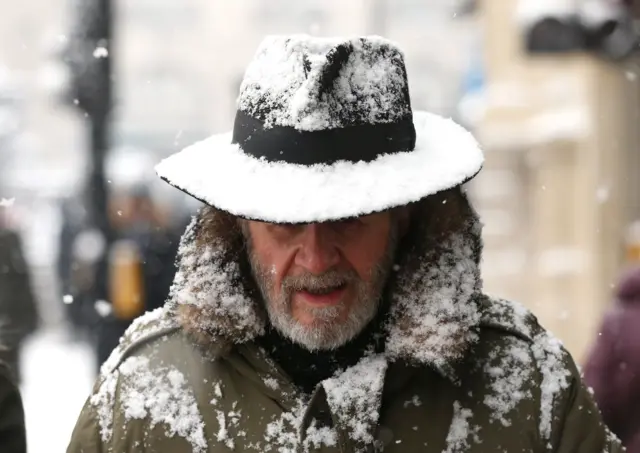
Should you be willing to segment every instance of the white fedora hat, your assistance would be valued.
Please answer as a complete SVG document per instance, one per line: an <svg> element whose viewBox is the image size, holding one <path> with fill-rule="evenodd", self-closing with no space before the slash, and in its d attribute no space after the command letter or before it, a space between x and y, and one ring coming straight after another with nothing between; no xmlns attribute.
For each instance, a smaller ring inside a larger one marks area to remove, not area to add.
<svg viewBox="0 0 640 453"><path fill-rule="evenodd" d="M471 134L451 120L426 112L412 111L403 54L396 45L380 37L345 38L319 38L302 35L268 37L263 41L248 68L241 86L233 132L216 135L190 146L160 162L155 169L164 180L205 203L244 218L280 223L306 223L336 220L368 214L407 204L466 182L480 171L483 161L482 151Z"/></svg>

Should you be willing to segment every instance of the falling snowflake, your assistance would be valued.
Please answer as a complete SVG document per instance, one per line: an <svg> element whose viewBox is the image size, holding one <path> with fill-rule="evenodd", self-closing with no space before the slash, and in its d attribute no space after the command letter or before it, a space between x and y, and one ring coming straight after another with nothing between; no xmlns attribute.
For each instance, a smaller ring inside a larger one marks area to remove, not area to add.
<svg viewBox="0 0 640 453"><path fill-rule="evenodd" d="M104 58L108 57L109 53L108 49L105 47L99 46L98 48L97 46L93 53L94 58Z"/></svg>
<svg viewBox="0 0 640 453"><path fill-rule="evenodd" d="M606 202L609 198L609 188L606 186L602 186L597 189L596 196L598 203L602 203Z"/></svg>
<svg viewBox="0 0 640 453"><path fill-rule="evenodd" d="M0 198L0 207L9 207L13 206L15 202L15 198L9 198L11 199L4 198Z"/></svg>
<svg viewBox="0 0 640 453"><path fill-rule="evenodd" d="M106 317L111 313L112 309L111 305L107 302L103 300L99 300L95 302L94 307L98 314L102 317Z"/></svg>

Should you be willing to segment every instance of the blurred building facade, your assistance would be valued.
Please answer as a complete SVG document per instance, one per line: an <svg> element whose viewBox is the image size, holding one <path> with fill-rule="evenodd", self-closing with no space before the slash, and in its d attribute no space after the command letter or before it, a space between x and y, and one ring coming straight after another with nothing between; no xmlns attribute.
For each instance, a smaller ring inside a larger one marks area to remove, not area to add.
<svg viewBox="0 0 640 453"><path fill-rule="evenodd" d="M484 113L474 128L485 150L487 166L473 185L473 193L485 222L485 255L483 267L486 288L491 292L520 301L532 309L543 324L558 335L580 362L596 334L601 315L609 300L612 285L625 261L625 240L628 225L640 215L640 193L638 183L640 135L638 125L640 109L637 61L612 62L580 52L549 56L529 55L524 52L523 34L516 21L516 2L509 0L482 0L478 12L483 24L485 86L483 92Z"/></svg>
<svg viewBox="0 0 640 453"><path fill-rule="evenodd" d="M10 106L3 102L0 115L0 129L6 129L8 122L15 126L9 139L0 140L0 161L3 167L0 173L0 197L12 200L10 211L12 225L22 233L26 257L32 267L32 285L37 298L41 317L47 321L56 322L62 318L61 310L56 310L58 289L51 267L57 253L57 237L61 218L56 205L56 198L74 188L81 181L84 170L84 138L81 122L74 112L62 109L51 92L60 81L59 74L48 71L47 66L62 38L59 33L64 27L66 16L66 0L53 0L43 3L35 0L3 3L0 18L0 97L13 99Z"/></svg>
<svg viewBox="0 0 640 453"><path fill-rule="evenodd" d="M221 62L208 47L215 34L209 22L212 2L204 0L141 0L134 2L114 0L114 26L115 106L113 118L115 123L113 141L115 147L124 146L151 149L159 156L169 154L189 142L206 136L214 125L214 112L218 109L213 94L215 90L215 74Z"/></svg>
<svg viewBox="0 0 640 453"><path fill-rule="evenodd" d="M59 33L63 30L68 9L66 0L54 0L41 4L36 0L26 0L22 2L12 2L3 4L0 17L0 72L5 73L3 78L19 98L20 109L20 138L12 149L10 177L1 182L16 198L29 199L35 192L41 197L70 189L83 169L83 138L80 125L72 111L61 110L50 90L51 85L57 82L55 75L46 71L46 60L50 58L61 37Z"/></svg>
<svg viewBox="0 0 640 453"><path fill-rule="evenodd" d="M302 2L294 0L276 0L268 2L257 0L240 0L235 2L215 1L202 2L201 16L208 34L201 37L207 41L198 57L203 66L209 64L209 71L205 79L213 108L212 128L219 131L231 128L235 112L235 101L244 70L259 43L266 34L306 33L323 36L340 35L379 34L398 42L406 53L411 91L414 108L431 110L446 114L451 113L456 103L460 77L468 56L466 50L475 37L475 25L467 21L455 20L452 4L447 0L434 0L427 3L414 0L356 0L347 2L336 0L313 0ZM429 44L446 37L447 46L437 46Z"/></svg>

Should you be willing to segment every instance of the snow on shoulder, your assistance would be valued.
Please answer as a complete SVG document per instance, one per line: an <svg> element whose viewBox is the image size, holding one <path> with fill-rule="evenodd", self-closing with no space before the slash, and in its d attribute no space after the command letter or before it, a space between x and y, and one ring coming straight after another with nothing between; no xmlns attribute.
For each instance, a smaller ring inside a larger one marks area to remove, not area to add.
<svg viewBox="0 0 640 453"><path fill-rule="evenodd" d="M101 367L101 376L107 376L121 363L127 350L136 343L146 337L152 337L178 327L175 319L170 315L165 307L161 307L152 311L148 312L134 320L120 340L118 345Z"/></svg>
<svg viewBox="0 0 640 453"><path fill-rule="evenodd" d="M515 331L531 339L534 337L536 331L542 329L538 323L537 319L529 310L519 303L497 298L490 298L487 306L483 311L480 323L486 326L499 327L511 331Z"/></svg>
<svg viewBox="0 0 640 453"><path fill-rule="evenodd" d="M191 446L193 451L197 453L206 451L207 445L204 432L204 423L188 378L174 364L164 363L158 356L158 348L138 354L139 347L160 338L164 342L171 333L178 330L177 323L167 308L159 308L136 319L122 338L119 345L101 368L99 385L89 401L96 413L102 441L108 443L114 435L114 416L120 412L126 421L137 419L146 421L151 429L158 425L162 426L167 436L171 437L176 436L184 438Z"/></svg>
<svg viewBox="0 0 640 453"><path fill-rule="evenodd" d="M493 410L492 419L500 422L505 426L509 426L510 422L507 416L521 401L531 396L528 386L538 374L541 378L540 387L540 434L543 439L550 440L552 433L552 415L560 399L563 392L567 390L572 382L572 371L575 367L573 360L560 341L542 327L532 313L519 304L499 299L490 299L481 319L481 326L498 328L515 334L504 338L501 345L492 349L487 357L480 359L485 361L483 370L491 391L484 400L485 404Z"/></svg>
<svg viewBox="0 0 640 453"><path fill-rule="evenodd" d="M179 436L185 439L191 446L193 451L197 453L206 451L207 445L204 432L204 423L193 392L182 372L171 366L164 367L152 365L149 358L142 356L133 356L125 359L117 369L104 378L97 392L89 400L96 410L102 441L108 443L113 436L114 413L118 410L124 414L125 421L136 419L147 419L150 429L162 424L168 437Z"/></svg>

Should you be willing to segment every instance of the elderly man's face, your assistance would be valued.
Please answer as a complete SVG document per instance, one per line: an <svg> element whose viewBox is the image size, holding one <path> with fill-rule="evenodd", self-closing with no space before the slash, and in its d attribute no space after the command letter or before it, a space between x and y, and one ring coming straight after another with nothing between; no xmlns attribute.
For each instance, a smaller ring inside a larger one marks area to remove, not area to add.
<svg viewBox="0 0 640 453"><path fill-rule="evenodd" d="M385 284L392 266L397 244L397 221L388 211L345 221L298 225L283 225L249 221L244 224L245 234L248 238L251 265L255 278L262 293L272 325L287 337L311 350L332 349L341 346L357 335L377 313Z"/></svg>

